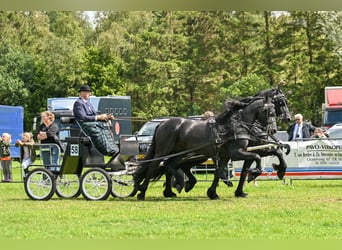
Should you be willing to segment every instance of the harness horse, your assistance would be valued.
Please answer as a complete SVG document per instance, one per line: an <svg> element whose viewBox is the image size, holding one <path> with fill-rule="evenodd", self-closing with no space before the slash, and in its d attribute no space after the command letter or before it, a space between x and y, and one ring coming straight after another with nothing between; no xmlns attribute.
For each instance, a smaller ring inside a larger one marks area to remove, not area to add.
<svg viewBox="0 0 342 250"><path fill-rule="evenodd" d="M261 157L258 153L245 151L247 147L254 139L251 135L251 131L263 132L264 136L266 135L264 128L268 127L272 133L276 133L275 115L282 113L278 103L278 108L274 97L275 93L279 93L280 89L276 91L273 88L272 91L265 91L253 97L241 101L229 102L230 106L224 112L217 116L215 127L221 137L215 138L207 121L202 121L180 118L173 118L163 123L156 129L151 146L144 160L141 165L134 174L134 179L135 191L141 191L138 195L138 200L144 200L146 191L150 181L158 180L165 172L166 176L166 183L164 191L164 196L169 197L175 196L171 189L171 182L172 170L181 167L189 177L189 180L185 187L185 191L190 191L196 182L196 179L191 178L190 168L208 158L211 157L217 162L217 168L215 172L215 177L212 185L208 190L207 195L212 199L217 199L216 189L219 175L230 159L235 160L246 160L246 166L256 160L257 165L256 169L261 169ZM287 166L280 163L278 167L279 177L283 177ZM243 193L239 185L235 195L240 197L239 193ZM235 126L238 124L244 124L244 128ZM160 166L160 161L164 161L164 166ZM236 133L237 129L245 132Z"/></svg>
<svg viewBox="0 0 342 250"><path fill-rule="evenodd" d="M237 146L236 143L240 142L242 147L233 147L229 150L232 161L237 160L242 157L241 153L244 154L248 151L252 151L262 157L274 155L279 159L279 164L272 163L272 167L277 171L277 175L279 179L283 178L285 174L287 166L286 162L284 160L282 150L286 148L286 154L290 153L290 148L288 144L281 144L278 139L273 136L273 131L267 131L267 129L262 129L254 132L250 131L249 135L255 138L250 140L241 137L241 132L240 134L240 138L228 139L228 142L234 141L235 139L239 140L232 145ZM266 90L259 93L252 97L241 99L245 102L258 97L271 98L275 108L276 117L278 117L284 121L290 121L290 114L287 105L287 100L279 87ZM235 197L247 197L247 193L243 193L243 185L247 175L248 175L248 182L252 181L262 173L261 165L257 163L257 167L254 169L249 169L254 160L245 159L244 164L242 169L238 186L235 192ZM207 158L203 158L193 165L192 165L185 161L178 166L180 167L188 178L188 180L185 184L185 191L187 192L191 190L196 183L196 179L191 172L191 167L203 162ZM216 166L215 176L211 187L208 189L207 194L210 199L217 199L219 198L215 191L225 166L220 167L217 163ZM164 191L164 196L172 196L172 192L168 191ZM242 146L243 143L248 143L247 148ZM272 141L268 141L268 137L271 137Z"/></svg>
<svg viewBox="0 0 342 250"><path fill-rule="evenodd" d="M283 157L282 149L286 147L286 155L291 151L289 145L280 143L279 140L274 137L274 131L269 131L265 133L260 132L253 141L247 138L239 138L233 141L228 140L228 153L230 160L235 161L243 159L244 161L240 176L239 182L235 194L236 197L248 197L247 193L243 192L244 182L248 174L248 182L252 181L262 173L261 162L261 157L273 155L277 157L279 161L279 164L272 163L273 169L277 171L277 175L279 179L283 178L286 172L287 165ZM290 114L287 106L287 102L285 97L282 93L280 89L273 89L259 93L259 95L271 96L273 92L273 102L275 106L276 116L280 117L282 120L289 121L290 119ZM215 171L214 179L210 187L207 192L207 196L211 199L220 199L216 192L217 185L224 166L218 165ZM248 159L248 157L242 157L251 152L259 156L255 159ZM256 163L256 169L249 170L254 160ZM268 141L268 137L271 137L273 141Z"/></svg>

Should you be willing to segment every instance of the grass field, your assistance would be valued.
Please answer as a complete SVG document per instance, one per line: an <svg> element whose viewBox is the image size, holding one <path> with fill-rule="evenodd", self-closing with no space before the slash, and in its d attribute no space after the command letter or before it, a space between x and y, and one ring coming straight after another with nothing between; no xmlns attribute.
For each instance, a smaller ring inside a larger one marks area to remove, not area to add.
<svg viewBox="0 0 342 250"><path fill-rule="evenodd" d="M249 198L236 198L232 196L238 181L234 181L234 188L228 188L221 182L218 189L221 200L212 201L207 198L206 191L211 183L200 181L191 192L179 194L177 198L162 198L162 182L157 182L150 187L146 195L146 201L137 201L135 197L120 199L111 197L105 201L86 201L82 196L71 200L61 199L54 195L50 201L32 201L26 196L23 183L0 183L0 214L1 222L0 239L342 239L342 180L295 180L292 185L284 185L281 181L258 181L259 186L255 187L252 183L245 185L245 191L249 194ZM15 176L19 179L19 168L14 166Z"/></svg>

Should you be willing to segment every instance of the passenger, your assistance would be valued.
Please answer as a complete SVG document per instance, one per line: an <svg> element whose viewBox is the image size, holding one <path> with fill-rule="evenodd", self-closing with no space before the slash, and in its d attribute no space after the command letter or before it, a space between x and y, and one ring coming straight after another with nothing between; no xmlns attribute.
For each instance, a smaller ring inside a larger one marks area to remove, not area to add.
<svg viewBox="0 0 342 250"><path fill-rule="evenodd" d="M215 115L214 114L212 111L207 111L203 114L202 119L203 120L207 120L211 118L214 118Z"/></svg>
<svg viewBox="0 0 342 250"><path fill-rule="evenodd" d="M114 139L111 135L109 129L105 127L104 122L115 119L114 118L113 114L97 114L95 109L89 100L91 92L90 86L86 85L82 85L79 90L79 98L75 102L73 107L73 111L75 119L79 124L83 130L92 140L94 146L98 151L104 155L114 156L118 154L119 152L118 146L115 144Z"/></svg>
<svg viewBox="0 0 342 250"><path fill-rule="evenodd" d="M327 138L327 137L321 128L315 128L314 132L312 136L312 138Z"/></svg>
<svg viewBox="0 0 342 250"><path fill-rule="evenodd" d="M27 173L27 169L35 160L36 156L36 152L33 146L35 144L32 133L28 132L24 132L22 136L22 140L17 140L15 146L18 147L20 146L20 160L23 172L23 177L25 178Z"/></svg>
<svg viewBox="0 0 342 250"><path fill-rule="evenodd" d="M63 147L61 142L59 139L59 129L57 123L55 123L55 117L53 113L49 111L43 111L41 115L42 122L40 126L39 131L37 135L37 139L41 141L41 144L57 144L55 145L43 145L40 147L42 159L45 166L54 165L58 165L59 155L60 151L64 152L63 151Z"/></svg>
<svg viewBox="0 0 342 250"><path fill-rule="evenodd" d="M3 178L2 182L11 182L12 180L12 163L10 153L10 151L11 135L8 133L3 133L1 138L0 139L0 155L1 167L3 171L3 175L4 179Z"/></svg>
<svg viewBox="0 0 342 250"><path fill-rule="evenodd" d="M295 123L292 124L288 127L287 132L289 137L288 138L289 141L299 140L305 138L311 138L315 128L311 124L303 122L303 116L300 114L296 114L295 117Z"/></svg>

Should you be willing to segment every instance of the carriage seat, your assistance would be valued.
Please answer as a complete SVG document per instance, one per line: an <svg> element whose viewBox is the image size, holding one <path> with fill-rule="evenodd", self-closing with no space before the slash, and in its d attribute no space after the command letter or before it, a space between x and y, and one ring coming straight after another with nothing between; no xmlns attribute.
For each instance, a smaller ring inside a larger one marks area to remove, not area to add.
<svg viewBox="0 0 342 250"><path fill-rule="evenodd" d="M60 119L61 123L66 124L74 124L74 120L75 121L74 117L60 117Z"/></svg>
<svg viewBox="0 0 342 250"><path fill-rule="evenodd" d="M86 145L90 145L91 143L90 139L87 137L76 137L72 136L74 137L66 137L65 140L66 142L76 144L81 143Z"/></svg>
<svg viewBox="0 0 342 250"><path fill-rule="evenodd" d="M72 117L68 116L62 116L64 117L60 117L60 120L62 124L66 124L70 125L69 130L70 128L70 136L79 136L81 132L79 126L76 124L75 119L72 115Z"/></svg>

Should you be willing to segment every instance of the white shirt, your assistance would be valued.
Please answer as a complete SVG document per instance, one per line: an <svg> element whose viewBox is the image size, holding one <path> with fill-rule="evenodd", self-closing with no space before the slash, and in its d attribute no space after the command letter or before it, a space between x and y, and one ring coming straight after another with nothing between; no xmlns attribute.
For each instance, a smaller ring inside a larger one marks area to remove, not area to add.
<svg viewBox="0 0 342 250"><path fill-rule="evenodd" d="M296 123L296 124L294 128L293 139L291 140L299 139L303 139L302 127L302 123L300 124Z"/></svg>

